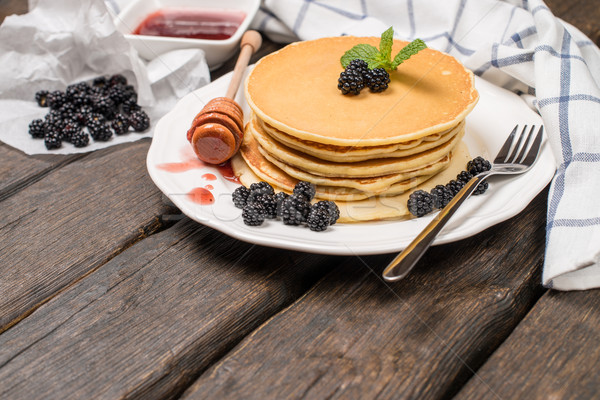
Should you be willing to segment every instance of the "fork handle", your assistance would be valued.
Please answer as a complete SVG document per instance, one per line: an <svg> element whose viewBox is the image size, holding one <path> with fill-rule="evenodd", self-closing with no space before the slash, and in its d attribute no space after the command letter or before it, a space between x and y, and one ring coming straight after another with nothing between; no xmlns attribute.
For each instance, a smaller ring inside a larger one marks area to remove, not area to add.
<svg viewBox="0 0 600 400"><path fill-rule="evenodd" d="M435 238L458 208L474 191L477 187L490 173L482 173L471 179L437 215L421 232L386 268L383 273L384 280L391 282L399 280L403 278L411 271L418 261L430 246Z"/></svg>

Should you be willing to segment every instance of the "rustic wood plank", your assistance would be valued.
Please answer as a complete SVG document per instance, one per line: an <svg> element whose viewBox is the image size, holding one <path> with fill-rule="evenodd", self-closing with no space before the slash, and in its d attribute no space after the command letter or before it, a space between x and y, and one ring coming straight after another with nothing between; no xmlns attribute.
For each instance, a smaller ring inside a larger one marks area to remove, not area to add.
<svg viewBox="0 0 600 400"><path fill-rule="evenodd" d="M393 285L385 284L379 276L389 256L355 258L327 276L297 302L262 326L199 378L181 398L188 400L208 398L249 399L276 398L392 398L447 398L458 391L461 386L510 333L542 293L540 277L544 245L544 230L546 190L519 216L467 240L431 249L412 275Z"/></svg>
<svg viewBox="0 0 600 400"><path fill-rule="evenodd" d="M2 23L7 16L14 14L25 14L28 10L28 4L27 0L0 0L0 23Z"/></svg>
<svg viewBox="0 0 600 400"><path fill-rule="evenodd" d="M171 213L173 209L163 204L160 193L148 177L145 164L148 142L144 141L96 152L75 163L51 172L43 179L4 200L1 205L0 248L0 333L17 322L39 305L71 283L90 272L135 241L160 227L159 215Z"/></svg>
<svg viewBox="0 0 600 400"><path fill-rule="evenodd" d="M600 323L600 289L583 292L549 292L545 294L507 340L477 372L477 376L471 379L458 395L458 399L500 398L505 399L588 399L597 398L600 379L600 338L598 334Z"/></svg>
<svg viewBox="0 0 600 400"><path fill-rule="evenodd" d="M590 38L596 45L600 46L600 26L598 22L600 19L600 5L598 1L580 0L571 0L567 1L561 0L546 0L545 2L555 15L575 26Z"/></svg>
<svg viewBox="0 0 600 400"><path fill-rule="evenodd" d="M197 375L264 321L298 297L331 267L326 265L344 259L260 247L231 239L216 231L187 220L137 243L111 260L100 269L52 299L24 320L0 336L0 398L20 399L45 398L53 399L78 398L141 398L146 399L173 398L182 392Z"/></svg>

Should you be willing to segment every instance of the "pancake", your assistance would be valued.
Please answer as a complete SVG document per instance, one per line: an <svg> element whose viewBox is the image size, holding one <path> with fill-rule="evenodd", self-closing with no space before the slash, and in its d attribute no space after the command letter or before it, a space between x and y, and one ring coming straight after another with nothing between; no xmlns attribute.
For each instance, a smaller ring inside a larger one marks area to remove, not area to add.
<svg viewBox="0 0 600 400"><path fill-rule="evenodd" d="M411 190L395 196L378 196L361 199L358 198L352 201L345 201L341 199L335 199L337 205L340 210L340 217L337 222L344 223L350 223L407 218L411 217L406 204L410 193L414 190L422 189L427 191L439 184L444 184L456 177L456 172L462 170L470 158L466 146L461 141L455 149L450 165L446 169L416 186ZM231 160L231 164L241 183L247 187L256 182L267 181L278 191L292 192L293 187L298 181L278 171L270 171L271 177L265 174L257 175L249 166L240 152Z"/></svg>
<svg viewBox="0 0 600 400"><path fill-rule="evenodd" d="M443 159L462 138L464 131L451 137L449 141L438 146L407 157L373 159L360 162L334 162L320 159L285 146L277 142L264 133L252 120L247 127L247 132L253 136L264 150L272 157L290 166L313 175L319 175L325 177L344 177L355 178L374 177L417 170Z"/></svg>
<svg viewBox="0 0 600 400"><path fill-rule="evenodd" d="M340 57L353 46L360 43L368 43L378 47L379 38L364 38L345 36L294 43L261 59L246 79L245 86L246 98L250 107L259 118L275 128L299 139L325 144L362 147L387 145L421 138L450 129L462 121L475 105L478 99L478 94L474 87L473 74L451 56L432 49L425 49L402 64L390 74L391 83L386 91L375 94L366 90L355 96L343 96L337 88L337 80L341 71ZM396 54L407 42L395 40L391 54Z"/></svg>
<svg viewBox="0 0 600 400"><path fill-rule="evenodd" d="M296 138L270 126L253 115L252 119L253 129L260 129L278 142L309 155L325 160L336 162L354 162L377 158L406 157L437 146L451 139L460 130L464 128L464 120L456 126L448 130L405 142L379 146L358 147L352 146L342 146L328 145Z"/></svg>

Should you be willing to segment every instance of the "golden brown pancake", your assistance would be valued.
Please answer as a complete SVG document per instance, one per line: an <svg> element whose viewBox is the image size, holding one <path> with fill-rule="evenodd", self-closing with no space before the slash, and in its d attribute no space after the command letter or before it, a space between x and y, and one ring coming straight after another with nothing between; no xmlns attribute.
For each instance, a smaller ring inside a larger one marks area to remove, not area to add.
<svg viewBox="0 0 600 400"><path fill-rule="evenodd" d="M363 38L346 36L320 39L294 43L261 59L247 78L245 86L246 96L249 105L259 118L275 128L300 139L341 146L376 146L413 140L452 128L464 119L478 101L478 94L474 87L473 74L451 56L432 49L425 49L402 64L390 74L391 81L387 90L377 94L364 90L357 96L343 95L337 88L337 81L341 70L340 57L357 43L369 43L378 47L379 38ZM395 39L392 54L396 53L408 43Z"/></svg>

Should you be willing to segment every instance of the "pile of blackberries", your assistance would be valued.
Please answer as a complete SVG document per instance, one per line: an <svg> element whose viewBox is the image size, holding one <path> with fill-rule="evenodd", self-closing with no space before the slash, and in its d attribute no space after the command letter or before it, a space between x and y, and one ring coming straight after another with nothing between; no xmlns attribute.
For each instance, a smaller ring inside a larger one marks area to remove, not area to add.
<svg viewBox="0 0 600 400"><path fill-rule="evenodd" d="M311 231L325 231L329 225L335 224L340 214L337 205L331 201L320 201L311 205L311 201L315 195L316 189L313 183L302 181L295 185L292 196L282 192L275 193L273 187L267 182L252 183L249 188L242 186L235 189L232 195L232 199L235 206L242 209L242 217L245 225L256 226L261 225L265 219L271 219L280 218L285 225L307 225Z"/></svg>
<svg viewBox="0 0 600 400"><path fill-rule="evenodd" d="M29 125L29 134L34 138L44 139L45 145L48 150L60 148L63 142L68 142L77 147L84 147L89 144L90 136L95 141L109 141L113 135L122 135L127 133L131 130L138 132L146 131L151 124L148 116L137 103L137 94L133 86L129 84L123 75L118 74L108 77L102 76L95 78L91 84L84 82L69 85L64 92L58 90L54 91L40 90L34 95L39 106L48 107L49 111L43 119L34 119Z"/></svg>
<svg viewBox="0 0 600 400"><path fill-rule="evenodd" d="M387 89L390 82L390 78L388 72L382 68L368 69L368 64L364 60L356 59L350 62L343 72L341 72L338 81L338 88L344 95L349 94L358 95L362 89L366 86L373 92L381 92Z"/></svg>
<svg viewBox="0 0 600 400"><path fill-rule="evenodd" d="M414 191L409 197L407 204L408 209L410 213L417 217L421 217L433 211L433 209L443 209L463 187L477 174L490 170L491 166L490 162L479 156L467 163L466 170L460 172L455 180L452 180L445 185L436 185L429 193L423 190ZM483 181L477 187L473 193L475 195L483 194L487 190L489 185L487 181Z"/></svg>

